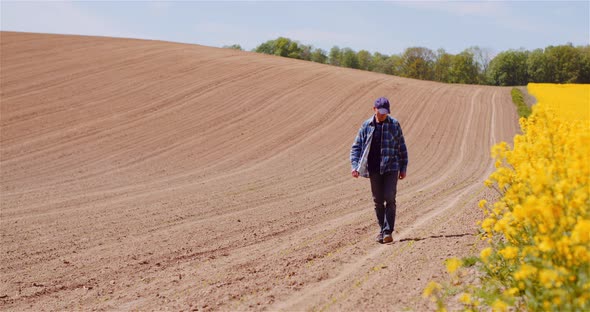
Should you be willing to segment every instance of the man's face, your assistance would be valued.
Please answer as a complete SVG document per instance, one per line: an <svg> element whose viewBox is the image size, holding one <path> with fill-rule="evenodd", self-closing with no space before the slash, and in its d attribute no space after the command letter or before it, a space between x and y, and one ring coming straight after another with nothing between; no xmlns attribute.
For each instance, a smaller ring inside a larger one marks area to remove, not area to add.
<svg viewBox="0 0 590 312"><path fill-rule="evenodd" d="M379 122L383 122L386 118L388 114L380 114L377 108L374 107L374 110L376 118L378 121Z"/></svg>

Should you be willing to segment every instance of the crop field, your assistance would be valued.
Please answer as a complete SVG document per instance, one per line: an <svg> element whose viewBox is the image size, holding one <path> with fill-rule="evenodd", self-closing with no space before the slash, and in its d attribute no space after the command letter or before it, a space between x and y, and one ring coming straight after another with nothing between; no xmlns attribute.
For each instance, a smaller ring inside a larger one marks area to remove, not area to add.
<svg viewBox="0 0 590 312"><path fill-rule="evenodd" d="M500 195L482 184L496 169L489 148L502 141L511 142L519 130L518 117L508 87L447 84L410 79L254 53L169 42L95 37L2 32L1 51L0 158L0 190L1 194L0 311L33 310L291 310L426 310L434 306L420 295L428 281L445 277L444 259L478 254L486 245L476 237L483 212L476 207L479 200L498 201ZM396 232L392 244L378 244L372 241L377 231L369 181L350 177L349 150L361 123L372 115L372 102L381 95L391 98L393 116L400 121L409 148L408 177L398 184Z"/></svg>
<svg viewBox="0 0 590 312"><path fill-rule="evenodd" d="M504 142L492 147L492 154L496 161L496 170L485 183L503 196L494 202L480 201L479 205L486 216L481 224L482 238L490 244L479 254L481 283L463 283L457 270L463 264L461 260L454 258L447 261L447 269L452 276L455 292L462 292L457 298L466 310L476 310L483 306L492 307L494 311L506 311L510 309L540 311L587 311L590 307L590 116L590 85L529 84L528 91L539 100L529 117L520 119L522 134L515 136L513 148ZM443 294L451 285L444 287L433 281L426 287L424 295L437 302L439 310L444 310L448 297Z"/></svg>

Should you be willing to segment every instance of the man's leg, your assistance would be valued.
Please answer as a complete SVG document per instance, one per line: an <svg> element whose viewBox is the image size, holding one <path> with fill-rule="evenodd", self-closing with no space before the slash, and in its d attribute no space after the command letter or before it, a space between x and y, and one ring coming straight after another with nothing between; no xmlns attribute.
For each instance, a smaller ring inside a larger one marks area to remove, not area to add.
<svg viewBox="0 0 590 312"><path fill-rule="evenodd" d="M372 195L375 206L375 210L376 216L382 233L384 227L385 209L384 200L385 202L384 193L384 189L383 176L377 173L378 174L370 174L370 178Z"/></svg>
<svg viewBox="0 0 590 312"><path fill-rule="evenodd" d="M384 223L382 229L384 235L392 234L395 228L396 204L397 183L399 174L398 175L398 171L393 172L389 172L383 175L383 187L384 199L386 203L385 207L384 216L385 214Z"/></svg>

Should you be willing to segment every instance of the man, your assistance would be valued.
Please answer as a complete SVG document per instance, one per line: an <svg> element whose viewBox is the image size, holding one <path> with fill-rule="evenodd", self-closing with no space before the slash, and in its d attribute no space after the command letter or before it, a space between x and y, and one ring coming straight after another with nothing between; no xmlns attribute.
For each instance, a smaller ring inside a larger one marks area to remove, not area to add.
<svg viewBox="0 0 590 312"><path fill-rule="evenodd" d="M394 230L396 210L396 192L398 179L405 179L408 160L407 150L400 123L394 118L389 116L390 110L390 104L388 98L380 97L374 103L374 115L363 123L356 137L351 149L350 156L353 178L361 176L370 178L372 195L375 206L375 210L380 229L375 241L382 243L389 243L393 241L392 234Z"/></svg>

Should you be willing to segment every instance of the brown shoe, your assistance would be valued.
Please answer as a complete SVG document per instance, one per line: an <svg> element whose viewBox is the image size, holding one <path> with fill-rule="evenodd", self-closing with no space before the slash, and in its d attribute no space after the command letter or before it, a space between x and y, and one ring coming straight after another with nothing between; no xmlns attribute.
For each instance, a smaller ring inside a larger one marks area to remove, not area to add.
<svg viewBox="0 0 590 312"><path fill-rule="evenodd" d="M383 235L384 234L380 233L378 235L377 233L376 239L375 237L376 242L381 243L383 243Z"/></svg>
<svg viewBox="0 0 590 312"><path fill-rule="evenodd" d="M393 240L392 235L390 234L384 234L383 236L382 243L391 243Z"/></svg>

